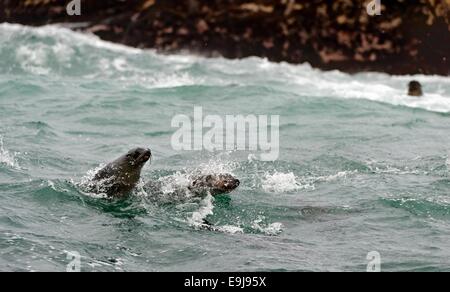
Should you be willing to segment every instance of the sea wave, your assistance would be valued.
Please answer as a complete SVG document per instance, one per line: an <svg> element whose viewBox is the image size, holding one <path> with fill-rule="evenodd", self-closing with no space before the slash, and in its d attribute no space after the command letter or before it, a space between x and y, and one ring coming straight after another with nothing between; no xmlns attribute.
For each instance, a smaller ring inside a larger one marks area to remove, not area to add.
<svg viewBox="0 0 450 292"><path fill-rule="evenodd" d="M276 171L272 173L267 173L263 176L262 181L262 189L267 192L272 193L291 193L303 190L304 191L313 191L316 189L316 185L320 183L326 183L348 178L349 177L358 174L358 169L353 171L340 171L335 174L325 175L305 175L301 176L297 175L292 172L282 172Z"/></svg>
<svg viewBox="0 0 450 292"><path fill-rule="evenodd" d="M315 186L308 184L303 184L300 180L294 173L290 172L288 173L276 172L272 174L266 174L263 179L262 186L263 190L267 192L278 193L286 193L293 192L304 189L313 189Z"/></svg>
<svg viewBox="0 0 450 292"><path fill-rule="evenodd" d="M408 212L416 216L422 217L426 217L436 219L448 219L450 215L450 198L447 196L437 195L439 196L432 196L424 194L403 194L401 195L389 195L385 197L381 198L381 202L389 206L394 208L403 210Z"/></svg>
<svg viewBox="0 0 450 292"><path fill-rule="evenodd" d="M161 55L152 50L144 50L104 41L93 35L78 33L62 27L51 25L35 28L14 24L2 23L0 27L0 50L6 58L0 61L3 68L19 68L27 74L40 75L78 75L84 78L97 79L101 78L112 79L122 83L126 86L141 86L145 88L170 88L183 86L210 85L235 85L250 86L270 83L280 94L280 98L284 98L282 92L288 92L289 96L312 97L324 97L344 100L349 99L363 100L442 113L450 113L450 81L449 77L416 75L412 76L392 76L380 73L363 73L351 75L338 71L324 72L313 68L308 64L297 65L284 63L273 63L261 58L253 57L237 60L229 60L222 58L207 59L200 56L186 55ZM413 79L423 82L425 96L420 98L406 96L406 84Z"/></svg>

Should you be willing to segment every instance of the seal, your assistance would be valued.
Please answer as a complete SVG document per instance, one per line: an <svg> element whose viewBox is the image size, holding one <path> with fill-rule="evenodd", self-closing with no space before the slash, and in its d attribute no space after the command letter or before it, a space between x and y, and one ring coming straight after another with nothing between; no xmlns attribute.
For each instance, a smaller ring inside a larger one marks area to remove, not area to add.
<svg viewBox="0 0 450 292"><path fill-rule="evenodd" d="M136 148L131 150L126 154L113 161L97 172L94 177L89 183L90 191L97 193L105 193L110 198L124 198L134 189L140 178L142 168L151 157L151 150L144 148Z"/></svg>
<svg viewBox="0 0 450 292"><path fill-rule="evenodd" d="M422 86L420 83L420 82L414 80L410 82L409 81L408 90L408 94L409 96L413 96L418 97L423 96Z"/></svg>
<svg viewBox="0 0 450 292"><path fill-rule="evenodd" d="M240 181L230 174L209 174L195 175L188 178L188 185L170 187L171 199L180 199L188 197L203 197L209 194L213 196L230 193L240 185ZM150 181L145 184L144 189L148 194L157 195L164 193L164 185L162 181ZM187 191L189 194L186 196Z"/></svg>
<svg viewBox="0 0 450 292"><path fill-rule="evenodd" d="M236 178L229 174L214 174L212 175L205 175L199 176L193 179L193 180L188 188L191 192L201 195L207 193L213 196L217 196L215 195L230 193L240 185L240 181Z"/></svg>

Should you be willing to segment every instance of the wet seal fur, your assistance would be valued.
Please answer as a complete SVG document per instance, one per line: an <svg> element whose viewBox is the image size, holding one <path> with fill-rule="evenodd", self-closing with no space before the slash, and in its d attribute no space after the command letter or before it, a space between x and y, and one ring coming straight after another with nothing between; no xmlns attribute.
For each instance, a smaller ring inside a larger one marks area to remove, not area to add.
<svg viewBox="0 0 450 292"><path fill-rule="evenodd" d="M187 187L182 187L172 190L171 191L171 199L176 201L177 198L182 200L188 198L202 198L208 195L215 196L229 193L236 189L240 185L240 181L232 175L226 173L224 174L194 175L189 180L189 185ZM160 181L150 181L145 184L144 189L146 192L154 197L158 198L159 195L163 194L163 183ZM205 218L204 218L202 223L199 227L202 229L212 231L221 231Z"/></svg>
<svg viewBox="0 0 450 292"><path fill-rule="evenodd" d="M195 175L189 178L189 185L186 187L182 187L172 190L174 197L184 197L187 191L191 197L204 197L208 195L216 196L222 194L226 194L231 192L236 189L240 185L240 181L236 178L230 174L202 174L200 175ZM160 181L150 181L145 184L144 189L148 194L153 195L158 195L163 193L163 183Z"/></svg>
<svg viewBox="0 0 450 292"><path fill-rule="evenodd" d="M423 96L422 86L420 82L413 80L408 85L408 94L409 96L413 96L418 97Z"/></svg>
<svg viewBox="0 0 450 292"><path fill-rule="evenodd" d="M230 174L214 174L212 175L204 175L196 177L191 183L188 189L193 193L201 195L207 193L213 196L229 193L235 189L240 185L240 181L234 177Z"/></svg>
<svg viewBox="0 0 450 292"><path fill-rule="evenodd" d="M94 177L89 183L89 191L97 193L105 193L110 198L125 198L134 189L140 178L142 168L151 158L151 150L144 148L134 148L124 155L113 161L97 172Z"/></svg>

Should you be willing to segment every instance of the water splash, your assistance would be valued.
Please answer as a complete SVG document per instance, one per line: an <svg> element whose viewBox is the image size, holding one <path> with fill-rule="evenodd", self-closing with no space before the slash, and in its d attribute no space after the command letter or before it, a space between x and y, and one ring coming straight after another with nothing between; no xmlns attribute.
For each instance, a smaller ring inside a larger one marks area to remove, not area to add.
<svg viewBox="0 0 450 292"><path fill-rule="evenodd" d="M315 182L330 182L335 181L341 179L345 179L352 175L354 175L358 173L358 170L355 170L351 171L341 171L337 173L332 175L324 176L312 177L311 179Z"/></svg>
<svg viewBox="0 0 450 292"><path fill-rule="evenodd" d="M46 65L48 58L46 47L42 45L37 44L32 46L27 45L21 46L17 49L16 56L17 60L20 64L23 69L24 70L30 73L38 75L48 75L51 70Z"/></svg>
<svg viewBox="0 0 450 292"><path fill-rule="evenodd" d="M272 173L266 173L262 179L262 189L267 192L272 193L291 193L303 190L306 191L312 191L316 190L316 184L321 183L331 182L345 179L349 177L358 173L358 169L353 171L340 171L335 174L318 176L312 175L302 176L298 176L291 172L282 172L276 171Z"/></svg>
<svg viewBox="0 0 450 292"><path fill-rule="evenodd" d="M70 75L77 71L83 76L92 78L111 77L128 85L135 85L150 88L165 88L198 85L224 85L236 84L244 86L254 86L256 82L272 82L275 86L292 87L294 92L301 92L301 96L314 97L327 97L337 99L358 99L443 113L450 113L450 93L448 89L449 79L444 77L419 75L411 76L394 76L378 73L363 73L351 75L337 71L325 72L313 68L307 64L298 65L282 63L273 63L261 58L253 57L240 60L227 60L223 58L206 59L198 56L180 55L165 56L150 50L143 50L103 41L95 36L76 32L53 25L34 28L13 24L0 24L0 37L11 41L4 42L5 50L10 52L23 70L36 75L49 74L55 69L66 68L67 72L58 70L59 75L66 73ZM418 80L424 85L425 95L421 98L406 96L406 84L413 79ZM30 35L35 36L40 40L30 45L27 41ZM195 73L195 69L200 64L207 74ZM88 52L91 57L83 61L82 57ZM80 65L81 70L73 70L72 65ZM241 78L244 76L253 76L249 79ZM16 43L13 48L9 43ZM155 62L157 66L149 66ZM117 52L122 57L116 57Z"/></svg>
<svg viewBox="0 0 450 292"><path fill-rule="evenodd" d="M410 167L405 165L399 166L393 165L389 163L383 162L379 162L375 160L370 160L365 163L370 171L376 174L380 174L401 175L428 175L432 169L421 168L415 167ZM422 160L422 157L418 157L412 160Z"/></svg>
<svg viewBox="0 0 450 292"><path fill-rule="evenodd" d="M194 227L199 228L201 228L205 226L205 222L203 221L207 218L206 217L213 214L214 204L213 206L214 198L210 195L206 197L200 202L198 210L193 212L191 217L188 220L189 224Z"/></svg>
<svg viewBox="0 0 450 292"><path fill-rule="evenodd" d="M157 183L155 184L157 187L157 192L161 201L168 202L176 202L189 200L198 196L191 191L190 187L193 180L200 176L207 175L229 174L234 175L234 170L238 167L238 163L230 161L219 156L212 158L208 161L194 168L185 168L184 170L175 172L175 173L157 178ZM148 194L151 196L156 194Z"/></svg>
<svg viewBox="0 0 450 292"><path fill-rule="evenodd" d="M244 233L244 229L238 226L230 225L222 225L224 226L216 225L211 226L204 221L207 217L214 214L214 199L210 194L200 202L198 210L194 211L191 216L187 220L190 226L194 227L196 229L202 229L209 230L217 232L232 234Z"/></svg>
<svg viewBox="0 0 450 292"><path fill-rule="evenodd" d="M222 174L227 173L233 175L235 170L239 167L239 163L234 161L230 160L230 156L231 152L224 152L215 157L211 158L210 160L205 163L200 164L198 167L192 170L193 173L208 174Z"/></svg>
<svg viewBox="0 0 450 292"><path fill-rule="evenodd" d="M85 195L94 198L101 199L108 198L107 194L102 192L102 184L106 182L102 181L93 181L93 179L98 172L99 171L105 167L105 164L102 164L97 167L94 168L87 171L86 175L81 178L80 182L77 182L73 184L78 187ZM98 190L95 192L91 191L93 190Z"/></svg>
<svg viewBox="0 0 450 292"><path fill-rule="evenodd" d="M314 185L308 184L303 184L297 176L293 172L285 173L276 171L275 173L270 174L266 173L263 179L262 186L263 190L267 192L274 193L288 193L308 189L314 189Z"/></svg>
<svg viewBox="0 0 450 292"><path fill-rule="evenodd" d="M244 233L244 229L240 227L232 225L225 225L223 226L219 226L215 228L218 231L223 233L234 234L240 234Z"/></svg>
<svg viewBox="0 0 450 292"><path fill-rule="evenodd" d="M11 153L4 147L3 138L0 134L0 164L4 164L12 168L18 169L19 167L19 165L16 159L16 155L19 153Z"/></svg>
<svg viewBox="0 0 450 292"><path fill-rule="evenodd" d="M267 224L262 223L267 219L263 216L259 216L253 223L252 228L267 235L271 235L273 236L277 235L281 233L283 228L283 224L278 222Z"/></svg>
<svg viewBox="0 0 450 292"><path fill-rule="evenodd" d="M192 174L188 172L181 172L179 171L174 174L158 178L158 184L160 187L160 192L161 192L160 196L163 201L172 201L172 202L188 200L193 197L194 194L189 190L191 179Z"/></svg>

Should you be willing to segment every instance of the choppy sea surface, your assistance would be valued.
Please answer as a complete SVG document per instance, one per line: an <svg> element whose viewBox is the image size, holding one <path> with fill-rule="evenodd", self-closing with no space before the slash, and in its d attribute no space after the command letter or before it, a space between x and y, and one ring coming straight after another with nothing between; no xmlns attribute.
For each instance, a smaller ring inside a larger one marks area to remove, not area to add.
<svg viewBox="0 0 450 292"><path fill-rule="evenodd" d="M67 252L78 252L82 271L367 271L368 252L379 252L382 271L450 271L450 78L434 76L393 76L371 73L350 75L337 71L323 72L306 65L275 64L259 58L231 60L183 55L165 55L104 42L95 37L52 26L34 28L0 23L0 271L65 271L71 259ZM256 160L247 151L175 151L171 145L172 118L179 114L193 116L194 106L201 106L205 115L280 115L280 156L274 163ZM111 201L83 192L79 185L100 167L136 146L152 148L153 160L143 169L142 182L127 201ZM209 173L230 172L241 180L241 186L232 194L195 200L155 202L141 186L147 180L161 180L167 189L185 182L187 175L198 171ZM406 97L406 85L413 78L424 84L425 97ZM204 217L216 227L213 231L199 225Z"/></svg>

